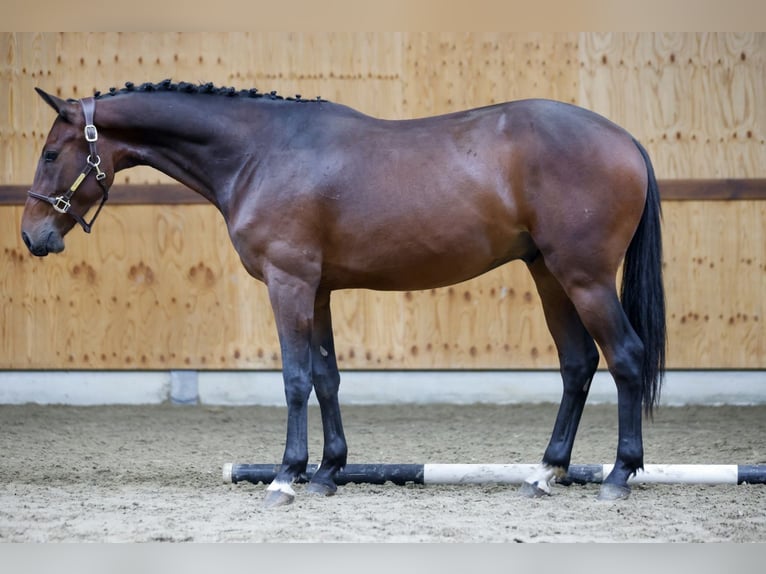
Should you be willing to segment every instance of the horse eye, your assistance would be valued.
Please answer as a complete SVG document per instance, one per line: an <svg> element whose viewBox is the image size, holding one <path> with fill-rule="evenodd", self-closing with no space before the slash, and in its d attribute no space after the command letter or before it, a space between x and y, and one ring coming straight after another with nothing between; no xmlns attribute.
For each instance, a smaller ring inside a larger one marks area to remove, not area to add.
<svg viewBox="0 0 766 574"><path fill-rule="evenodd" d="M44 153L43 157L45 162L52 162L56 160L58 156L58 152L50 150L49 150Z"/></svg>

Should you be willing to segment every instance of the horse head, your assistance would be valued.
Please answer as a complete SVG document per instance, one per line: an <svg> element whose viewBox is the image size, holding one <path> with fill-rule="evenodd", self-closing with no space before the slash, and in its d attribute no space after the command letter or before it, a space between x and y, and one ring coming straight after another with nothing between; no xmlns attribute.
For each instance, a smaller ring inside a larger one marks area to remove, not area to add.
<svg viewBox="0 0 766 574"><path fill-rule="evenodd" d="M64 237L77 222L87 233L108 196L108 190L114 179L114 146L104 139L100 139L94 123L95 101L92 97L77 101L61 99L35 88L43 100L57 112L57 116L49 132L38 163L32 187L29 191L21 222L22 238L33 255L40 256L61 252L64 248ZM97 205L96 212L88 222L85 218L89 211Z"/></svg>

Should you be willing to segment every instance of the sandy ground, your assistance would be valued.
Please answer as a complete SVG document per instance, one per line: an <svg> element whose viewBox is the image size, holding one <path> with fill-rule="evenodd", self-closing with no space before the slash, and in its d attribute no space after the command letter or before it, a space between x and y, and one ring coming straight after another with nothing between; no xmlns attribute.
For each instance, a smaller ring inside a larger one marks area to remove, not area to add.
<svg viewBox="0 0 766 574"><path fill-rule="evenodd" d="M148 406L74 407L70 406L0 406L0 542L19 541L365 541L496 542L633 541L766 541L766 486L720 486L636 485L629 500L617 503L596 502L597 485L555 487L553 496L533 501L518 497L515 486L346 485L332 498L310 497L299 484L294 505L270 510L261 509L264 486L222 484L221 469L223 462L277 463L282 457L285 409L264 407ZM513 406L344 406L351 463L471 463L538 462L555 418L555 405ZM646 463L766 463L766 407L665 407L645 427ZM572 461L579 463L613 462L616 437L616 407L592 405L587 407ZM310 410L310 462L317 462L322 449L318 410Z"/></svg>

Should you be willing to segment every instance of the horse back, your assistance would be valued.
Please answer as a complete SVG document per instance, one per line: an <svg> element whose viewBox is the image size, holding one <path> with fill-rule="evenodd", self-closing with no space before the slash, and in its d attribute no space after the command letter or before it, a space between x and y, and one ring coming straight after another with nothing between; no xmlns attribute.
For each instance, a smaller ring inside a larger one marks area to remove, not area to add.
<svg viewBox="0 0 766 574"><path fill-rule="evenodd" d="M541 227L554 229L584 204L600 210L614 199L614 173L620 154L627 154L630 136L611 122L582 108L544 100L526 100L418 120L392 121L374 119L341 106L328 106L314 117L302 116L300 130L285 130L294 134L291 141L278 146L259 161L258 188L246 190L252 197L246 202L248 226L258 229L262 251L278 236L322 261L322 280L331 288L417 289L441 286L466 280L513 259L533 259L548 236Z"/></svg>

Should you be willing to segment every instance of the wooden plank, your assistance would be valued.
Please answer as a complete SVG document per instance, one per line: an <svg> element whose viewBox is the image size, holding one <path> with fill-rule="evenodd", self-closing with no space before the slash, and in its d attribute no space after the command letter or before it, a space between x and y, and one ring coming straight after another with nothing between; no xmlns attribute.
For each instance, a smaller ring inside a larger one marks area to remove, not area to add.
<svg viewBox="0 0 766 574"><path fill-rule="evenodd" d="M109 205L184 205L205 204L210 203L201 196L185 186L175 183L168 184L116 184L110 190ZM0 205L23 205L26 201L29 186L13 185L0 185Z"/></svg>
<svg viewBox="0 0 766 574"><path fill-rule="evenodd" d="M680 201L731 200L766 200L766 178L738 179L730 179L695 179L661 180L659 182L662 200Z"/></svg>
<svg viewBox="0 0 766 574"><path fill-rule="evenodd" d="M766 177L752 179L700 179L678 180L659 180L659 184L663 201L679 201L766 200ZM190 205L207 203L204 198L181 184L142 184L114 185L110 193L109 205ZM0 205L23 205L26 199L29 186L13 185L0 185Z"/></svg>

